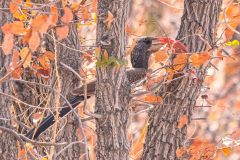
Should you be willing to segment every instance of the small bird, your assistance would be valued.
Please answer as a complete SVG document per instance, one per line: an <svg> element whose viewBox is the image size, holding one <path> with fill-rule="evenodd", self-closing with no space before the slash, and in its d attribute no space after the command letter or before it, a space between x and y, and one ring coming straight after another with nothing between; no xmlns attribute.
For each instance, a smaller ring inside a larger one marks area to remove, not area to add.
<svg viewBox="0 0 240 160"><path fill-rule="evenodd" d="M133 83L145 77L147 72L148 66L148 61L151 53L155 51L156 51L156 47L158 50L160 48L153 45L163 45L160 43L153 43L154 39L158 41L158 38L147 37L139 39L136 44L132 51L131 56L132 69L128 69L126 72L128 79L130 83ZM56 116L56 112L54 112L40 122L40 123L37 127L30 130L25 136L31 139L37 139L40 135L42 133L55 123L54 117ZM68 106L65 103L66 108L65 106L62 110L60 110L58 117L61 118L67 115L72 109L73 108L77 107L83 100L84 102L84 86L82 86L78 88L73 90L72 93L73 95L77 95L72 99L70 101L71 106L72 104L72 108ZM87 94L91 94L95 92L96 80L93 80L85 85L87 85ZM90 96L86 97L90 99Z"/></svg>

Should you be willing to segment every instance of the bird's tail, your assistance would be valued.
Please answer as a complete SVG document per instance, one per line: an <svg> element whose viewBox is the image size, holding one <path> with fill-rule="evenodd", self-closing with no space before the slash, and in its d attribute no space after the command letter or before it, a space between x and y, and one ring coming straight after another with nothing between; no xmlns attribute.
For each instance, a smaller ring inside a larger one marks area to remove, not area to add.
<svg viewBox="0 0 240 160"><path fill-rule="evenodd" d="M42 120L38 127L36 127L30 130L26 135L29 139L37 139L41 133L42 133L48 129L51 126L55 123L54 117L56 116L56 112L52 113L49 116ZM84 96L82 95L78 96L76 96L71 100L70 101L70 105L71 103L72 107L67 106L61 109L58 117L61 118L67 115L72 109L73 108L77 108L75 107L79 104L84 100ZM89 96L86 98L90 98Z"/></svg>

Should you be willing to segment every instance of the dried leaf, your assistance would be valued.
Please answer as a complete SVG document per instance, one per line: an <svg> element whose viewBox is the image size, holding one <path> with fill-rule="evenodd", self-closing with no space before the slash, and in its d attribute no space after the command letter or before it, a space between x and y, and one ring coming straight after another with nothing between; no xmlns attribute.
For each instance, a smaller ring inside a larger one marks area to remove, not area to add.
<svg viewBox="0 0 240 160"><path fill-rule="evenodd" d="M155 61L158 62L162 62L166 60L166 58L167 60L169 56L168 55L166 52L166 50L162 50L154 53L155 55Z"/></svg>
<svg viewBox="0 0 240 160"><path fill-rule="evenodd" d="M28 68L26 67L30 66L31 60L32 58L29 48L25 47L21 49L20 54L21 59L24 61L23 66L24 68Z"/></svg>
<svg viewBox="0 0 240 160"><path fill-rule="evenodd" d="M22 42L24 45L28 43L30 38L32 35L32 29L28 29L27 28L26 33L22 39Z"/></svg>
<svg viewBox="0 0 240 160"><path fill-rule="evenodd" d="M49 25L48 20L49 17L46 15L39 15L37 16L33 19L31 24L32 28L33 31L42 33L46 33L48 29Z"/></svg>
<svg viewBox="0 0 240 160"><path fill-rule="evenodd" d="M181 116L178 122L178 124L177 128L181 129L182 127L188 123L188 119L187 115L182 115L184 116Z"/></svg>
<svg viewBox="0 0 240 160"><path fill-rule="evenodd" d="M58 21L58 15L59 17L58 12L58 10L56 6L52 5L50 9L50 16L49 17L50 25L55 26L56 26L56 25Z"/></svg>
<svg viewBox="0 0 240 160"><path fill-rule="evenodd" d="M190 57L190 62L191 62L193 66L198 68L199 67L211 58L211 57L208 52L203 52L201 53L193 53Z"/></svg>
<svg viewBox="0 0 240 160"><path fill-rule="evenodd" d="M64 14L61 18L62 22L66 23L66 24L70 23L73 19L73 14L70 8L66 7L64 7L63 11L64 9Z"/></svg>
<svg viewBox="0 0 240 160"><path fill-rule="evenodd" d="M105 60L108 60L109 56L107 50L104 50L103 57Z"/></svg>
<svg viewBox="0 0 240 160"><path fill-rule="evenodd" d="M128 24L127 24L125 29L128 36L132 34L132 30Z"/></svg>
<svg viewBox="0 0 240 160"><path fill-rule="evenodd" d="M16 49L13 53L12 60L12 64L10 65L10 69L13 70L14 70L11 74L12 77L16 79L19 79L21 76L21 72L22 74L20 66L18 69L17 67L19 60L19 53Z"/></svg>
<svg viewBox="0 0 240 160"><path fill-rule="evenodd" d="M8 33L16 34L17 35L22 35L25 31L26 33L26 28L25 30L23 22L19 21L14 21L13 23L5 24L2 26L2 29L3 33L7 34Z"/></svg>
<svg viewBox="0 0 240 160"><path fill-rule="evenodd" d="M158 103L162 102L162 97L154 95L147 95L146 97L145 95L144 101L151 103Z"/></svg>
<svg viewBox="0 0 240 160"><path fill-rule="evenodd" d="M17 10L18 12L18 6L14 3L16 2L10 2L9 6L10 12L10 13L14 14Z"/></svg>
<svg viewBox="0 0 240 160"><path fill-rule="evenodd" d="M35 52L39 45L41 41L39 36L38 32L33 32L29 40L29 47L33 53L34 52Z"/></svg>
<svg viewBox="0 0 240 160"><path fill-rule="evenodd" d="M14 45L14 38L13 34L9 33L10 34L5 34L4 39L2 45L2 49L5 55L7 55L11 54L12 49Z"/></svg>
<svg viewBox="0 0 240 160"><path fill-rule="evenodd" d="M107 23L107 28L109 29L111 27L114 20L114 18L113 14L109 11L108 12L107 19L103 22L106 23Z"/></svg>
<svg viewBox="0 0 240 160"><path fill-rule="evenodd" d="M224 155L224 156L228 157L232 152L232 149L229 147L225 147L227 148L222 148L221 150Z"/></svg>
<svg viewBox="0 0 240 160"><path fill-rule="evenodd" d="M55 59L55 54L53 52L49 51L45 51L44 54L44 56L48 57L49 60L54 61Z"/></svg>
<svg viewBox="0 0 240 160"><path fill-rule="evenodd" d="M178 71L182 70L185 66L187 62L188 58L186 54L178 54L174 60L173 63L174 67L173 68L177 71Z"/></svg>
<svg viewBox="0 0 240 160"><path fill-rule="evenodd" d="M61 27L57 27L56 29L56 33L58 37L58 40L61 40L67 38L69 31L69 27L67 26L63 26Z"/></svg>
<svg viewBox="0 0 240 160"><path fill-rule="evenodd" d="M43 55L44 56L40 56L38 59L39 63L40 63L44 70L49 70L50 68L50 63L48 57Z"/></svg>

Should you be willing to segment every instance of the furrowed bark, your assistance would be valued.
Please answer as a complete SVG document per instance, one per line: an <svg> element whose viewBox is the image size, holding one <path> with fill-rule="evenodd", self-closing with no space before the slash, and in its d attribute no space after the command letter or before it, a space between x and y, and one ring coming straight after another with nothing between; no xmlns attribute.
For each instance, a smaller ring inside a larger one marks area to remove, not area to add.
<svg viewBox="0 0 240 160"><path fill-rule="evenodd" d="M206 70L210 65L203 67L197 72L198 82L196 83L193 79L186 77L171 82L162 86L159 91L159 95L163 98L163 102L154 108L150 115L149 124L142 157L143 160L177 160L176 153L177 148L181 147L186 139L187 129L187 125L180 129L177 128L179 118L184 115L187 115L189 122L191 121L193 110L197 97L199 96L201 87L205 77ZM184 7L184 12L181 20L181 24L177 39L179 39L186 44L190 52L199 52L205 50L208 42L213 47L215 40L215 29L221 9L222 0L185 0ZM200 34L202 38L200 38L195 34Z"/></svg>
<svg viewBox="0 0 240 160"><path fill-rule="evenodd" d="M17 145L17 141L15 137L9 133L8 133L4 131L0 130L0 137L1 135L0 142L0 159L6 160L7 159L17 159L18 152ZM12 104L10 100L3 96L0 96L0 126L7 127L7 128L12 125L10 120L12 116L10 110ZM0 78L1 78L6 75L7 71L12 60L12 56L11 55L7 55L7 56L4 54L2 49L0 49ZM10 15L9 11L0 10L0 28L6 23L7 22L12 19L11 15ZM11 95L12 94L10 84L9 82L5 82L0 84L0 92ZM8 1L4 0L0 1L0 8L8 8ZM0 44L2 44L4 36L2 30L0 29L0 40Z"/></svg>
<svg viewBox="0 0 240 160"><path fill-rule="evenodd" d="M126 70L124 64L119 67L120 68L109 65L97 67L96 101L95 112L103 117L100 119L96 119L96 132L97 136L96 157L99 160L104 160L108 159L115 160L124 160L129 158L129 150L130 146L127 137L127 125L129 118L129 110L128 106L129 102L129 96L130 90L126 74ZM123 60L125 52L126 44L126 37L125 26L127 15L128 10L129 0L98 0L98 14L99 16L97 26L97 44L101 49L101 54L106 50L110 56L112 56L120 60ZM114 15L114 19L112 24L108 29L106 20L110 11Z"/></svg>

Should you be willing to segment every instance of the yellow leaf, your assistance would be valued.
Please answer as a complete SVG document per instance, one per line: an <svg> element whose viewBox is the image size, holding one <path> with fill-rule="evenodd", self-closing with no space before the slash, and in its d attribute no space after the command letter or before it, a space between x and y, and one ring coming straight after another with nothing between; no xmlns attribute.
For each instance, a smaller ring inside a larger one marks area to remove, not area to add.
<svg viewBox="0 0 240 160"><path fill-rule="evenodd" d="M225 157L226 156L227 157L228 156L232 153L232 149L229 147L225 147L227 148L222 148L221 150Z"/></svg>
<svg viewBox="0 0 240 160"><path fill-rule="evenodd" d="M20 56L22 60L23 62L24 60L23 67L26 68L29 66L30 66L32 56L31 55L29 48L25 47L23 48L22 48L20 52Z"/></svg>

